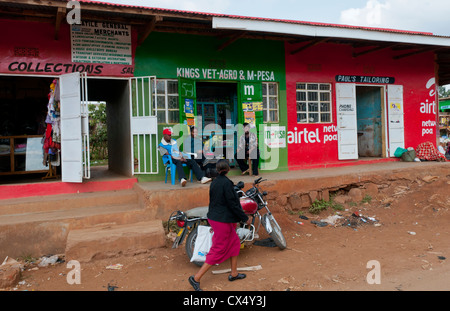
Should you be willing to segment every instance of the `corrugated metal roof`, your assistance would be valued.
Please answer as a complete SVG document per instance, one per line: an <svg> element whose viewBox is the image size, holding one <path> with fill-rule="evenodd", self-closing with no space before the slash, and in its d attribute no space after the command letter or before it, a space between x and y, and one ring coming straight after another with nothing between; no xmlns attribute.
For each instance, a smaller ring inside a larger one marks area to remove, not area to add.
<svg viewBox="0 0 450 311"><path fill-rule="evenodd" d="M82 3L91 4L97 4L116 7L136 8L144 10L148 10L179 14L196 15L201 16L218 17L222 17L236 19L255 20L293 24L297 24L313 26L326 27L341 28L362 30L392 33L397 33L413 35L437 36L430 32L425 32L401 30L388 28L383 28L360 26L347 25L327 23L292 20L277 19L245 16L233 15L214 13L199 12L170 9L141 6L126 4L120 4L88 0L78 0Z"/></svg>

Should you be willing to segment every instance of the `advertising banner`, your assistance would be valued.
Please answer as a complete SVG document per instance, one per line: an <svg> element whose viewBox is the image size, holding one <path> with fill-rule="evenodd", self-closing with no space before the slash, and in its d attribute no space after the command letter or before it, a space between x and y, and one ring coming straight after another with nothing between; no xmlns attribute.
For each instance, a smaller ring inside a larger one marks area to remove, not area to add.
<svg viewBox="0 0 450 311"><path fill-rule="evenodd" d="M265 127L264 138L265 144L270 148L286 148L286 140L287 136L286 127L284 126L275 126L271 125L273 126L267 126Z"/></svg>

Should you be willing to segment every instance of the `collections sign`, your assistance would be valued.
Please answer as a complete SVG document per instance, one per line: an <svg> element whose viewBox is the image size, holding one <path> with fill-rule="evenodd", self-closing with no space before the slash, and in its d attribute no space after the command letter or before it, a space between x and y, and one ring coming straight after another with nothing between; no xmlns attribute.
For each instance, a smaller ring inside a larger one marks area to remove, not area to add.
<svg viewBox="0 0 450 311"><path fill-rule="evenodd" d="M71 25L72 62L77 63L93 63L131 65L133 64L132 53L132 37L131 26L117 23L105 22L90 22L86 21L79 25Z"/></svg>
<svg viewBox="0 0 450 311"><path fill-rule="evenodd" d="M335 76L336 82L345 83L361 83L382 84L394 84L395 82L395 78L391 77L384 77L368 76L346 75L338 75L336 77Z"/></svg>

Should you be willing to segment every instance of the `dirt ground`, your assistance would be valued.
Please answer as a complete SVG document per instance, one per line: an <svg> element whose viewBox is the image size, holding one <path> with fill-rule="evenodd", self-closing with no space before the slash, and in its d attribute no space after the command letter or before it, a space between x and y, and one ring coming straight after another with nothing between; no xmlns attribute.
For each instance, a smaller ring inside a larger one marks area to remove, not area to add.
<svg viewBox="0 0 450 311"><path fill-rule="evenodd" d="M258 271L248 272L245 281L229 282L226 274L215 275L208 272L200 284L205 291L369 291L450 291L450 210L450 176L440 176L430 180L397 181L389 187L381 189L377 195L362 202L348 202L343 205L345 209L337 212L344 217L341 222L351 218L352 213L375 218L376 222L361 223L353 226L339 224L320 227L313 224L312 220L320 221L330 215L335 215L337 211L328 209L315 216L304 209L303 214L308 220L299 218L299 212L290 212L272 205L272 211L282 227L289 247L282 251L277 248L249 245L242 250L238 262L238 267L245 267L261 265L262 269ZM105 291L112 289L119 291L193 291L187 280L199 268L189 262L185 254L184 243L179 249L171 249L169 240L168 247L129 257L121 257L81 264L81 285L68 285L67 276L70 270L65 262L48 267L36 268L36 264L27 264L22 274L21 282L13 291ZM368 284L368 275L376 281L375 266L368 265L369 261L377 261L380 265L380 284ZM229 269L228 261L211 270ZM111 270L105 267L117 264L123 265L121 269ZM260 239L268 238L264 232L260 231Z"/></svg>

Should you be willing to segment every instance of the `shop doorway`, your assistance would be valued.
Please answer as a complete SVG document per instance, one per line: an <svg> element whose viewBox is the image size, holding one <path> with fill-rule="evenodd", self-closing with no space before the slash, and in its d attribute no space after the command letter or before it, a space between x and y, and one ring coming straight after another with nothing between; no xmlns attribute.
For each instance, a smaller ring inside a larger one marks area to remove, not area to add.
<svg viewBox="0 0 450 311"><path fill-rule="evenodd" d="M399 146L404 146L403 123L403 98L402 94L403 90L402 86L392 85L387 85L387 93L385 86L369 85L361 85L342 83L336 83L336 90L337 121L338 141L338 156L339 160L356 160L363 157L386 157L393 156L393 151ZM387 109L387 101L395 103L392 108Z"/></svg>
<svg viewBox="0 0 450 311"><path fill-rule="evenodd" d="M196 82L197 106L197 114L199 122L199 127L203 136L203 140L210 152L215 152L217 157L218 150L225 157L233 160L236 149L236 137L235 126L238 120L237 105L238 100L237 91L237 83L201 82ZM214 147L221 146L220 151Z"/></svg>
<svg viewBox="0 0 450 311"><path fill-rule="evenodd" d="M46 120L48 113L50 87L54 80L61 77L13 76L0 76L0 136L0 184L33 183L61 180L62 170L71 170L70 165L63 168L61 152L58 158L45 160L43 138L47 132ZM93 166L91 179L97 181L115 179L132 176L131 160L130 115L130 102L129 79L99 78L88 78L85 86L88 90L88 102L104 102L106 106L106 142L99 142L107 145L107 161L103 166ZM55 171L55 178L45 178L49 173L49 166L50 160ZM73 133L74 129L68 124L67 132ZM77 151L86 152L86 148L77 148ZM61 128L65 126L61 122Z"/></svg>
<svg viewBox="0 0 450 311"><path fill-rule="evenodd" d="M54 78L46 77L4 76L0 76L0 184L15 183L36 179L36 175L39 179L48 171L48 167L44 163L42 148L42 138L46 131L46 124L47 106L49 101L48 96L50 87Z"/></svg>
<svg viewBox="0 0 450 311"><path fill-rule="evenodd" d="M383 133L384 121L383 122L384 104L384 88L377 86L356 86L356 98L358 146L358 154L359 158L364 157L386 157L385 149L385 141Z"/></svg>
<svg viewBox="0 0 450 311"><path fill-rule="evenodd" d="M104 103L106 107L106 139L99 137L99 141L95 142L96 138L91 136L91 145L94 149L91 149L91 157L96 148L100 150L106 147L107 151L107 161L102 163L101 167L97 167L96 171L101 173L103 167L105 176L112 172L116 174L131 177L132 173L130 163L132 162L131 158L130 117L130 104L129 79L88 78L88 86L89 102L97 102ZM108 145L106 146L95 146L99 143ZM94 168L96 167L95 162L91 162ZM99 125L91 123L91 127Z"/></svg>

